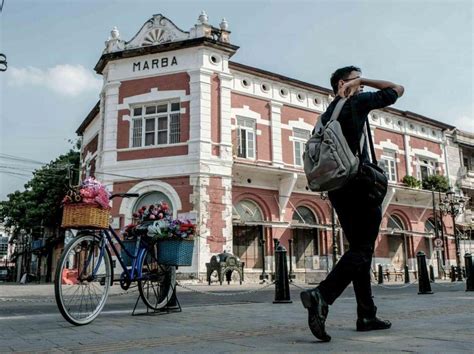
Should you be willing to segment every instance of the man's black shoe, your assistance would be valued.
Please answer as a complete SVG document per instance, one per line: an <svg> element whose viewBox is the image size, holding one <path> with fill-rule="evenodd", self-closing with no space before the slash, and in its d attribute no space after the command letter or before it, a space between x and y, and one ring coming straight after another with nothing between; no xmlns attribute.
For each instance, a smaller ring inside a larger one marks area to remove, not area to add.
<svg viewBox="0 0 474 354"><path fill-rule="evenodd" d="M325 323L328 313L328 306L325 302L317 288L312 290L307 290L300 293L301 300L304 306L308 311L308 324L310 329L314 336L320 340L325 342L329 342L332 338L325 332Z"/></svg>
<svg viewBox="0 0 474 354"><path fill-rule="evenodd" d="M378 330L389 329L391 326L391 322L387 320L382 320L376 317L372 318L361 318L357 319L357 321L356 328L357 326L357 331L365 331Z"/></svg>

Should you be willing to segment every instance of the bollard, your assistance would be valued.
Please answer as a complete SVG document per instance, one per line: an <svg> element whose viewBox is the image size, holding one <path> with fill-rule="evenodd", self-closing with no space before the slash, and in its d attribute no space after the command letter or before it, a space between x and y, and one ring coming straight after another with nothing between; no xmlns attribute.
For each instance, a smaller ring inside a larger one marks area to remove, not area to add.
<svg viewBox="0 0 474 354"><path fill-rule="evenodd" d="M429 270L430 280L433 284L435 281L434 269L433 265L429 265Z"/></svg>
<svg viewBox="0 0 474 354"><path fill-rule="evenodd" d="M425 253L421 251L417 253L418 274L419 290L418 294L433 294L430 283L428 275L428 272L426 262L426 258Z"/></svg>
<svg viewBox="0 0 474 354"><path fill-rule="evenodd" d="M383 284L383 271L382 266L380 263L378 266L378 284Z"/></svg>
<svg viewBox="0 0 474 354"><path fill-rule="evenodd" d="M275 250L275 299L272 303L292 303L290 298L289 281L287 264L286 255L287 251L280 243Z"/></svg>
<svg viewBox="0 0 474 354"><path fill-rule="evenodd" d="M474 291L474 269L472 261L472 256L470 253L466 253L464 257L465 258L466 278L466 291Z"/></svg>
<svg viewBox="0 0 474 354"><path fill-rule="evenodd" d="M406 284L411 282L410 281L409 270L408 265L405 265L404 268L404 275L405 279L404 281Z"/></svg>
<svg viewBox="0 0 474 354"><path fill-rule="evenodd" d="M451 282L455 282L456 280L456 276L455 267L453 266L451 266L451 273L450 271Z"/></svg>

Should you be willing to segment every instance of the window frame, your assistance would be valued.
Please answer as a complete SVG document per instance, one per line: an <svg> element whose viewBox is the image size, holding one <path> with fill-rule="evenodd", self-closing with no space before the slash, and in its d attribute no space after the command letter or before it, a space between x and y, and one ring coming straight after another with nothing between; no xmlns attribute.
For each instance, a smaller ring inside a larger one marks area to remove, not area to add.
<svg viewBox="0 0 474 354"><path fill-rule="evenodd" d="M397 183L398 181L397 176L398 178L397 167L397 159L396 157L397 155L395 151L389 150L384 149L380 158L380 162L384 161L383 162L383 166L381 166L384 170L387 176L388 181L390 182ZM393 163L393 166L390 166L391 163ZM392 173L392 167L393 169L393 176Z"/></svg>
<svg viewBox="0 0 474 354"><path fill-rule="evenodd" d="M297 128L293 128L292 133L293 131L292 139L293 137L293 141L294 155L293 153L294 161L294 166L301 167L303 167L303 159L302 155L304 151L304 146L307 141L310 137L312 133L308 130ZM297 163L297 158L296 147L297 143L300 147L300 153L299 157L300 161L300 164Z"/></svg>
<svg viewBox="0 0 474 354"><path fill-rule="evenodd" d="M130 107L131 116L130 119L130 129L129 148L140 149L154 147L161 147L175 145L181 143L181 102L178 100L168 100L166 101L150 102L134 105ZM178 126L177 137L178 142L170 143L171 139L171 117L177 115ZM165 131L166 131L166 143L159 143L159 133ZM165 118L166 118L166 130L164 129L159 130L159 120ZM146 140L147 134L150 134L153 133L153 144L146 144ZM153 119L153 130L147 130L147 122ZM160 112L157 107L166 105L166 112ZM146 113L148 107L152 107L156 107L152 113ZM178 104L178 109L172 110L173 104ZM136 108L140 111L140 115L134 115ZM134 132L139 129L139 134ZM139 135L140 137L140 143L138 144ZM135 125L139 122L140 126Z"/></svg>
<svg viewBox="0 0 474 354"><path fill-rule="evenodd" d="M257 151L256 147L257 143L256 124L256 120L251 118L238 116L237 119L237 157L246 159L251 160L257 160ZM248 140L250 142L249 135L253 135L253 156L249 156L249 147ZM242 149L242 135L243 137L242 131L244 131L245 141L245 157Z"/></svg>
<svg viewBox="0 0 474 354"><path fill-rule="evenodd" d="M435 160L435 159L422 156L417 156L417 176L420 181L424 180L423 179L422 172L422 168L426 168L428 172L427 178L433 175L436 175L438 161Z"/></svg>

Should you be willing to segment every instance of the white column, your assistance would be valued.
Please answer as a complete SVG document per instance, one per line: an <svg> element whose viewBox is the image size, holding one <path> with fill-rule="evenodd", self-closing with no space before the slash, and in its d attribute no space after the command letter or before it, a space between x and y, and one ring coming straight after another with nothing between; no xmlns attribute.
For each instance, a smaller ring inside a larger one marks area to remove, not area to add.
<svg viewBox="0 0 474 354"><path fill-rule="evenodd" d="M209 159L211 155L211 78L212 72L203 68L187 72L190 76L190 93L191 97L190 108L190 128L189 151L189 155L201 159Z"/></svg>
<svg viewBox="0 0 474 354"><path fill-rule="evenodd" d="M231 89L233 76L228 74L221 73L219 74L220 84L220 101L221 131L220 158L223 160L232 161L233 158L232 153L232 145L231 122Z"/></svg>
<svg viewBox="0 0 474 354"><path fill-rule="evenodd" d="M282 151L282 145L281 122L281 108L283 104L276 102L272 101L270 102L271 108L271 125L272 147L272 162L273 166L283 166Z"/></svg>
<svg viewBox="0 0 474 354"><path fill-rule="evenodd" d="M102 105L103 109L103 120L102 143L103 149L101 159L101 172L115 166L117 162L117 132L118 110L117 110L119 98L119 88L121 84L120 82L109 82L104 85L102 93L103 93L103 101ZM109 176L103 175L104 176L99 175L99 177L103 183L108 184L113 180Z"/></svg>
<svg viewBox="0 0 474 354"><path fill-rule="evenodd" d="M408 134L404 134L404 147L405 151L406 169L406 175L408 176L412 176L411 163L412 162L410 154L411 152L410 142L410 138Z"/></svg>

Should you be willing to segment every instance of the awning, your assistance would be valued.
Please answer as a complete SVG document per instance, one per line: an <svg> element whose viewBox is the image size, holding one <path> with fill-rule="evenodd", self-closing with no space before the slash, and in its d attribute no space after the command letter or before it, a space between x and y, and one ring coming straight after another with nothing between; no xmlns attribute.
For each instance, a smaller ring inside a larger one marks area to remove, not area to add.
<svg viewBox="0 0 474 354"><path fill-rule="evenodd" d="M430 232L421 232L409 230L393 229L380 229L380 234L388 235L393 234L400 234L416 236L420 236L430 238L434 238L434 233Z"/></svg>
<svg viewBox="0 0 474 354"><path fill-rule="evenodd" d="M289 222L270 221L243 221L233 220L233 225L236 226L263 226L279 228L286 228L289 226Z"/></svg>

